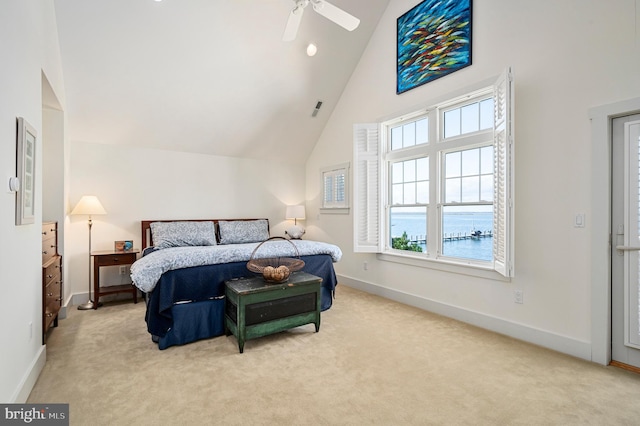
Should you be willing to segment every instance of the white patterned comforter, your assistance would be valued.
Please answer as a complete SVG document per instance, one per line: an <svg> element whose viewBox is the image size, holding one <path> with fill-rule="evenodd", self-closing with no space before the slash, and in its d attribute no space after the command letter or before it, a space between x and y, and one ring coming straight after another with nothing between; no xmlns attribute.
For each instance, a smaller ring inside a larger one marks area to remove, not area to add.
<svg viewBox="0 0 640 426"><path fill-rule="evenodd" d="M249 261L254 250L259 243L247 243L223 245L167 248L155 251L137 260L131 267L131 278L136 287L147 293L153 291L162 274L171 270L199 266L234 262ZM343 254L338 246L326 243L306 240L275 240L264 243L256 252L253 258L284 257L295 257L296 253L290 242L295 244L300 256L323 254L331 255L333 261L338 262Z"/></svg>

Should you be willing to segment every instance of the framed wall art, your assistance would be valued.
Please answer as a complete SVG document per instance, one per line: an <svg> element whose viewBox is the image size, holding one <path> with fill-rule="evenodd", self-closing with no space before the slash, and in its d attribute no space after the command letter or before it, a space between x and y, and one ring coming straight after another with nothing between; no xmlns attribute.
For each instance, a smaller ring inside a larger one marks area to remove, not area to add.
<svg viewBox="0 0 640 426"><path fill-rule="evenodd" d="M420 3L397 19L397 95L471 65L472 5L472 0L425 0Z"/></svg>
<svg viewBox="0 0 640 426"><path fill-rule="evenodd" d="M16 225L33 224L35 217L35 189L36 153L37 131L23 118L18 116L17 123L17 150L16 165L17 175L19 179L19 188L16 194Z"/></svg>

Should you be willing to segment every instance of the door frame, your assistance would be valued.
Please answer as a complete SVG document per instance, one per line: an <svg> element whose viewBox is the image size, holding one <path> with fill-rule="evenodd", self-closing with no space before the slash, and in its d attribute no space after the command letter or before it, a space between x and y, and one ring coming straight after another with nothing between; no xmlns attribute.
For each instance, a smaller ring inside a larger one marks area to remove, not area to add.
<svg viewBox="0 0 640 426"><path fill-rule="evenodd" d="M591 361L607 366L611 360L611 326L612 322L611 308L611 183L612 131L612 119L627 115L640 113L640 97L588 109L591 122L591 211L591 318Z"/></svg>

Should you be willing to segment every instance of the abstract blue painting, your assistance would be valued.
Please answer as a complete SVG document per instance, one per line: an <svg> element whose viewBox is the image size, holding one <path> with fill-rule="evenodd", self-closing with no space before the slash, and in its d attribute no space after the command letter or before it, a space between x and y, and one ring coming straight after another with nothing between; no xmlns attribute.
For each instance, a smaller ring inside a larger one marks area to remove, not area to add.
<svg viewBox="0 0 640 426"><path fill-rule="evenodd" d="M472 0L425 0L397 19L397 94L399 94L471 65L471 34Z"/></svg>

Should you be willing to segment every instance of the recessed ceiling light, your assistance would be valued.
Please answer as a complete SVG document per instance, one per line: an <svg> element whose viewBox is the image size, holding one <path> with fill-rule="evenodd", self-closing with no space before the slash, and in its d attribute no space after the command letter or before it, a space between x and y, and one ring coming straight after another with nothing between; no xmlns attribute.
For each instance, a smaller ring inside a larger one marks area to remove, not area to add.
<svg viewBox="0 0 640 426"><path fill-rule="evenodd" d="M315 55L317 52L317 47L315 44L311 43L307 46L307 47L306 51L307 55L311 57Z"/></svg>

